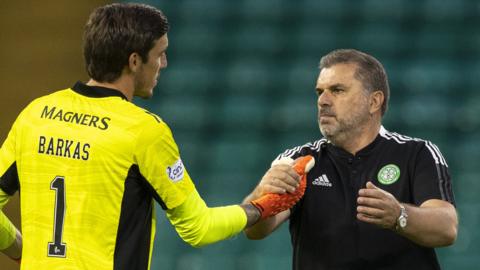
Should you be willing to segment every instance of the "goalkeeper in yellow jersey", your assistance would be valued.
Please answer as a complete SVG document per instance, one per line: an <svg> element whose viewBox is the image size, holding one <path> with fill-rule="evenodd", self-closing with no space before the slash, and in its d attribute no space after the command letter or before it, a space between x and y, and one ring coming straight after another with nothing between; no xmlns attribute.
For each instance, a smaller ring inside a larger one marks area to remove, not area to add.
<svg viewBox="0 0 480 270"><path fill-rule="evenodd" d="M4 214L0 211L0 251L20 262L22 269L96 269L149 269L155 230L154 201L158 202L183 240L194 246L201 246L231 237L260 220L290 208L303 196L305 175L312 162L311 157L302 158L294 165L273 166L263 178L274 178L281 182L280 187L259 199L245 204L211 208L206 205L199 195L183 163L169 127L157 116L131 103L133 96L150 98L161 70L167 66L166 52L168 45L168 21L161 11L150 6L135 4L113 4L98 8L92 13L86 25L84 35L84 55L87 71L91 78L87 83L77 82L74 86L34 100L18 116L0 150L0 209L16 191L21 191L21 235Z"/></svg>

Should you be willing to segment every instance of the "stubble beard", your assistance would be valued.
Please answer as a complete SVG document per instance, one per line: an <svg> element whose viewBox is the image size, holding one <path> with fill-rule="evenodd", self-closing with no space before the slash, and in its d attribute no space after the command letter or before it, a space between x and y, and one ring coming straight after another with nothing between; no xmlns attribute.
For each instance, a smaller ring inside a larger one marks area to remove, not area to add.
<svg viewBox="0 0 480 270"><path fill-rule="evenodd" d="M149 86L144 77L140 76L138 76L135 80L134 84L135 90L135 96L139 97L143 99L150 99L153 95L153 86ZM152 87L152 89L149 88Z"/></svg>
<svg viewBox="0 0 480 270"><path fill-rule="evenodd" d="M318 122L321 133L325 138L329 140L332 144L340 147L344 145L350 140L358 136L362 133L363 128L368 122L371 118L368 108L366 104L362 104L362 108L360 108L344 118L340 118L340 119L335 116L333 122L323 126L320 122L320 117L318 117Z"/></svg>

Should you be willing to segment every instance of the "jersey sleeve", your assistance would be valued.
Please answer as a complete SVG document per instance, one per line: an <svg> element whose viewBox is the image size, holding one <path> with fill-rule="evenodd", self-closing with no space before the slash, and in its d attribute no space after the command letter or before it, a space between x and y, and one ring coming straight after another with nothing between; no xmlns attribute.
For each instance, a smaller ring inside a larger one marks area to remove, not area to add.
<svg viewBox="0 0 480 270"><path fill-rule="evenodd" d="M9 133L0 150L0 187L4 192L6 194L12 196L19 188L19 181L16 164L16 139L17 133L18 119L12 127Z"/></svg>
<svg viewBox="0 0 480 270"><path fill-rule="evenodd" d="M8 201L10 196L12 196L19 188L19 180L16 165L16 133L17 125L15 122L9 133L7 138L0 149L0 251L10 246L16 238L16 228L1 210Z"/></svg>
<svg viewBox="0 0 480 270"><path fill-rule="evenodd" d="M455 204L454 193L453 195L451 180L446 161L436 145L427 141L420 150L416 159L413 181L413 189L414 201L416 205L420 205L424 202L430 199L440 199Z"/></svg>
<svg viewBox="0 0 480 270"><path fill-rule="evenodd" d="M16 238L16 228L13 224L8 218L1 210L6 203L8 202L9 196L9 195L5 193L1 188L0 190L0 251L10 247Z"/></svg>
<svg viewBox="0 0 480 270"><path fill-rule="evenodd" d="M218 207L208 207L195 189L186 200L179 206L166 212L168 218L182 239L194 247L199 247L220 241L233 236L237 234L243 230L247 222L247 217L245 212L239 205L235 205Z"/></svg>
<svg viewBox="0 0 480 270"><path fill-rule="evenodd" d="M160 121L160 123L156 123L145 126L136 144L135 153L135 160L142 175L152 187L157 196L154 196L159 202L164 209L172 209L183 203L195 187L181 159L178 148L174 140L170 129L164 122Z"/></svg>

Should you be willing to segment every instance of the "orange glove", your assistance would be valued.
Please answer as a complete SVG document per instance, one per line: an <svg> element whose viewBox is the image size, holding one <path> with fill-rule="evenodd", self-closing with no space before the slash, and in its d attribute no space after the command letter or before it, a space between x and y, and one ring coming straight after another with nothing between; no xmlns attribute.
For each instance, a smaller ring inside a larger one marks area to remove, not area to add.
<svg viewBox="0 0 480 270"><path fill-rule="evenodd" d="M314 166L315 162L314 158L311 155L301 157L297 160L293 168L301 177L300 184L299 186L293 193L277 194L272 193L266 194L259 198L250 202L261 212L261 217L262 219L273 216L292 207L303 197L306 187L306 180L308 171Z"/></svg>

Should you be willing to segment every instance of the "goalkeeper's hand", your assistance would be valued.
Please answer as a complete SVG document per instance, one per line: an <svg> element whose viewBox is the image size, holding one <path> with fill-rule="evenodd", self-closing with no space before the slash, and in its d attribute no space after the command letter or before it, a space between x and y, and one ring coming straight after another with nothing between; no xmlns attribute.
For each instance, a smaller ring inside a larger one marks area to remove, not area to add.
<svg viewBox="0 0 480 270"><path fill-rule="evenodd" d="M293 168L300 177L300 181L297 188L290 191L290 193L283 192L275 193L269 193L265 194L259 198L250 202L261 212L261 217L262 219L273 216L292 207L303 197L306 187L306 180L308 171L314 166L315 162L314 158L311 156L305 156L296 160ZM281 189L282 186L288 185L276 178L272 178L272 182L271 185ZM292 164L294 160L288 159L290 161L280 160L279 164L288 163ZM275 162L272 166L276 166Z"/></svg>

